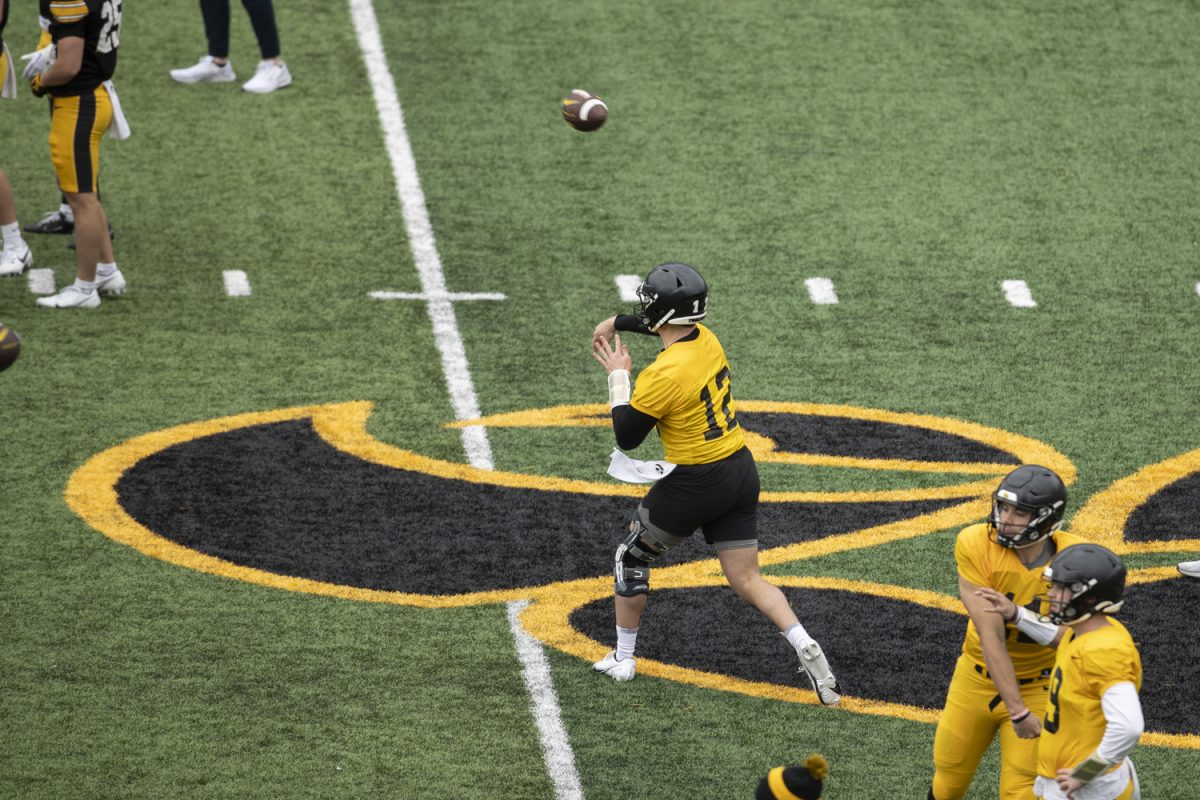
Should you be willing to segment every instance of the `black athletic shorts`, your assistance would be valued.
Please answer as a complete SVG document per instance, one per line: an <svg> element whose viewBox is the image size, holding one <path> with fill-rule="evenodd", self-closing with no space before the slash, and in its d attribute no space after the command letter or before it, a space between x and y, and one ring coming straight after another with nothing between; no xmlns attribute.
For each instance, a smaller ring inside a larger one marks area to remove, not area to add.
<svg viewBox="0 0 1200 800"><path fill-rule="evenodd" d="M757 510L760 488L759 476L754 459L748 448L743 448L731 456L713 463L697 465L679 465L666 477L656 482L640 504L647 510L650 523L674 536L688 537L699 528L708 543L716 545L718 550L757 545Z"/></svg>

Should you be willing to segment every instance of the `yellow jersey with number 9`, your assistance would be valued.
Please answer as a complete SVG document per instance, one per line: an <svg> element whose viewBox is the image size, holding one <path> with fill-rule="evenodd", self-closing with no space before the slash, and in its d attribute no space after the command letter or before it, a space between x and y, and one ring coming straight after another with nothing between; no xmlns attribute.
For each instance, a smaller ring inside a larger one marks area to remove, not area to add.
<svg viewBox="0 0 1200 800"><path fill-rule="evenodd" d="M722 347L716 336L705 326L696 324L696 333L672 344L638 375L631 399L632 408L657 419L657 428L664 447L666 461L678 464L708 464L724 459L746 446L736 417L731 388L730 368Z"/></svg>
<svg viewBox="0 0 1200 800"><path fill-rule="evenodd" d="M1107 725L1102 706L1103 695L1116 683L1131 682L1140 693L1143 675L1140 655L1127 629L1116 619L1108 618L1109 625L1078 636L1069 629L1058 646L1038 751L1038 771L1041 776L1054 777L1058 769L1074 767L1093 753L1101 742Z"/></svg>

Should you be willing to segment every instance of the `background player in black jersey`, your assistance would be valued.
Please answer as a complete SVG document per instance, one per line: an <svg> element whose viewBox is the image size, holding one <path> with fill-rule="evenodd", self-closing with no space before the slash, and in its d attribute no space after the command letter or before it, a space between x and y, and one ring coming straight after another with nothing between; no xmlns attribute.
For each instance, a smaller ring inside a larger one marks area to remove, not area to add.
<svg viewBox="0 0 1200 800"><path fill-rule="evenodd" d="M121 26L122 0L40 0L40 14L50 21L49 33L57 51L54 62L43 72L32 75L31 88L37 96L51 95L53 104L49 145L60 189L75 213L77 280L55 295L38 299L38 306L57 308L98 308L101 294L122 294L127 284L114 259L107 217L97 195L100 139L114 120L114 105L110 81L116 66Z"/></svg>
<svg viewBox="0 0 1200 800"><path fill-rule="evenodd" d="M636 670L633 656L640 619L648 600L650 563L698 530L716 547L720 564L732 588L776 625L797 652L803 670L822 704L836 704L841 692L819 644L803 628L781 590L764 579L759 570L756 526L760 484L756 465L736 418L728 360L715 334L698 322L705 317L708 288L702 277L687 264L668 263L655 266L639 289L641 316L623 315L603 320L593 332L593 354L607 372L613 426L619 448L635 449L656 426L668 461L677 466L653 486L636 510L627 535L617 548L614 565L617 648L594 666L620 682L632 679ZM630 380L631 358L617 331L631 331L659 336L664 350L641 372L631 393Z"/></svg>

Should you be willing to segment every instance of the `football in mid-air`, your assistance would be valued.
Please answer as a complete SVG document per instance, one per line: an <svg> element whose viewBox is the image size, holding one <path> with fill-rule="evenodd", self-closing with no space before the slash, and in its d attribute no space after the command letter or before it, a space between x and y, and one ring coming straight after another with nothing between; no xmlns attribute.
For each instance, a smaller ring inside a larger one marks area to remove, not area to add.
<svg viewBox="0 0 1200 800"><path fill-rule="evenodd" d="M2 323L0 323L0 371L5 370L15 362L20 352L21 344L20 338L17 334Z"/></svg>
<svg viewBox="0 0 1200 800"><path fill-rule="evenodd" d="M562 101L562 113L566 122L577 130L586 132L596 130L602 126L608 117L608 108L604 100L588 91L580 89L575 89L566 97Z"/></svg>

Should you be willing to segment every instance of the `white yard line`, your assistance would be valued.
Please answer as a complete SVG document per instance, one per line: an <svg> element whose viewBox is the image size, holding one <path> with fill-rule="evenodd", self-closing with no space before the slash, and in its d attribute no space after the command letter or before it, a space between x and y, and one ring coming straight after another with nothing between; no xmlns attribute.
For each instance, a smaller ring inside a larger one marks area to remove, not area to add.
<svg viewBox="0 0 1200 800"><path fill-rule="evenodd" d="M1037 306L1036 302L1033 298L1029 287L1024 280L1003 280L1001 285L1007 300L1012 306L1022 308L1032 308Z"/></svg>
<svg viewBox="0 0 1200 800"><path fill-rule="evenodd" d="M457 328L453 302L464 297L448 292L413 155L404 125L403 114L385 55L372 2L368 0L349 0L350 9L380 118L410 244L422 288L419 298L426 303L455 413L460 420L479 418L480 412L461 336ZM554 785L556 800L583 800L583 795L574 757L561 717L547 660L540 644L524 631L517 618L529 600L509 603L508 614L541 743L546 769ZM484 469L494 468L486 427L470 425L462 430L465 451L471 464ZM386 300L389 293L371 293ZM489 296L469 299L498 299Z"/></svg>
<svg viewBox="0 0 1200 800"><path fill-rule="evenodd" d="M506 296L502 293L488 293L484 292L472 293L452 293L444 292L440 294L433 294L389 291L370 291L369 296L375 299L419 300L424 301L436 300L457 301L506 300Z"/></svg>
<svg viewBox="0 0 1200 800"><path fill-rule="evenodd" d="M458 420L476 419L481 415L453 305L446 287L441 263L395 85L385 55L372 0L349 0L349 5L381 124L410 244L447 383L454 412ZM486 429L481 426L468 426L462 429L463 443L469 462L478 468L493 469L493 460Z"/></svg>
<svg viewBox="0 0 1200 800"><path fill-rule="evenodd" d="M805 284L807 288L811 300L814 304L825 305L829 305L838 304L838 299L832 279L821 277L813 277L805 280Z"/></svg>
<svg viewBox="0 0 1200 800"><path fill-rule="evenodd" d="M636 275L616 275L615 282L618 288L619 296L620 300L624 302L638 302L637 290L643 282L643 277Z"/></svg>
<svg viewBox="0 0 1200 800"><path fill-rule="evenodd" d="M240 297L251 296L252 292L248 278L247 273L241 270L227 270L222 272L225 291L228 296L233 297Z"/></svg>
<svg viewBox="0 0 1200 800"><path fill-rule="evenodd" d="M519 617L522 610L529 605L530 600L520 600L507 603L509 624L515 640L517 653L523 667L523 676L531 700L532 712L537 725L546 766L555 788L555 797L559 800L582 800L584 797L572 750L563 724L547 658L540 643L528 634L520 624Z"/></svg>

